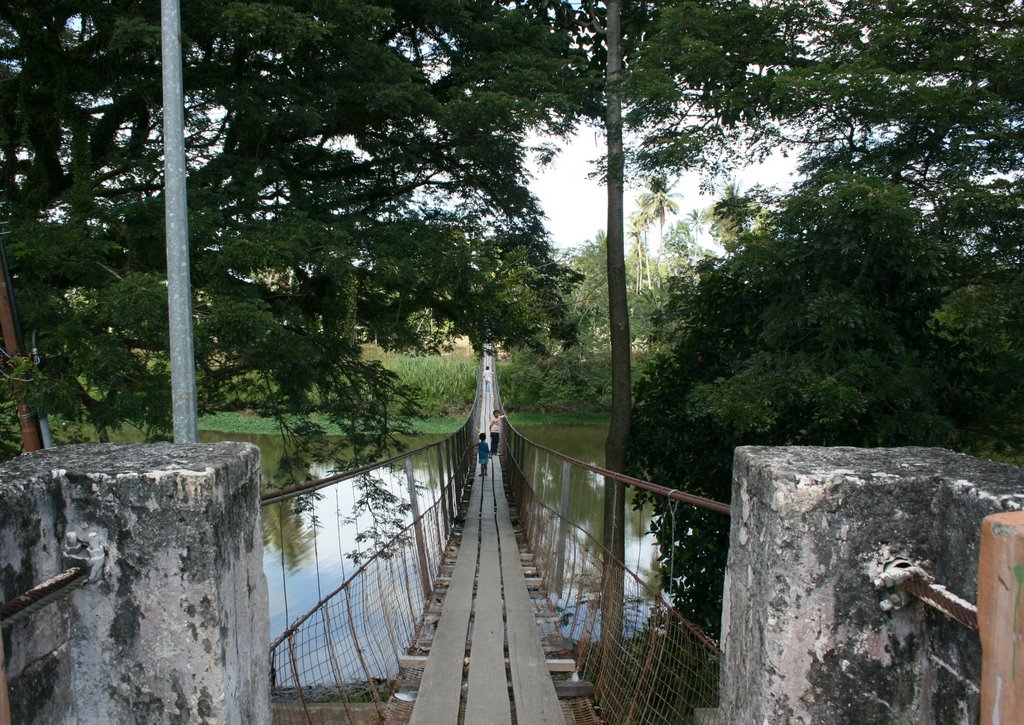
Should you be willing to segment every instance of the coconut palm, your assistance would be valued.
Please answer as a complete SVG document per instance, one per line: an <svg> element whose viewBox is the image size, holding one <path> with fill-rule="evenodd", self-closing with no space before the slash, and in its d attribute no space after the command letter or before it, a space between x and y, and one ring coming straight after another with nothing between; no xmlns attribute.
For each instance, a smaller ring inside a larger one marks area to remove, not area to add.
<svg viewBox="0 0 1024 725"><path fill-rule="evenodd" d="M644 273L646 268L647 284L648 288L652 288L649 255L647 248L647 229L651 226L651 221L641 209L630 217L627 234L632 243L631 254L635 261L636 267L636 291L639 295L642 290Z"/></svg>
<svg viewBox="0 0 1024 725"><path fill-rule="evenodd" d="M706 207L703 209L693 209L687 214L685 218L693 236L694 241L699 244L707 233L709 224L713 221L713 207Z"/></svg>
<svg viewBox="0 0 1024 725"><path fill-rule="evenodd" d="M647 180L647 189L640 196L638 200L641 212L648 219L652 222L656 218L659 223L659 243L657 259L657 267L660 276L661 259L664 236L664 228L667 214L678 214L679 206L676 200L679 199L679 195L671 193L676 181L670 182L666 175L656 175Z"/></svg>
<svg viewBox="0 0 1024 725"><path fill-rule="evenodd" d="M748 198L743 195L740 185L733 180L724 185L717 200L710 209L711 233L727 252L734 250L741 232L755 227L757 222L757 206Z"/></svg>

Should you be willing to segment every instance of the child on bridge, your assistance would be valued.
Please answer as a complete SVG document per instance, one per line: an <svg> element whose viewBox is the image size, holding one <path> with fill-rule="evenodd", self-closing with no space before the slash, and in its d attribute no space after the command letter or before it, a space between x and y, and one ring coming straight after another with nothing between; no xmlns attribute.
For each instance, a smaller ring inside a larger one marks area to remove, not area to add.
<svg viewBox="0 0 1024 725"><path fill-rule="evenodd" d="M477 445L481 476L485 476L487 472L487 467L489 456L489 451L485 433L481 432L479 435L479 441Z"/></svg>

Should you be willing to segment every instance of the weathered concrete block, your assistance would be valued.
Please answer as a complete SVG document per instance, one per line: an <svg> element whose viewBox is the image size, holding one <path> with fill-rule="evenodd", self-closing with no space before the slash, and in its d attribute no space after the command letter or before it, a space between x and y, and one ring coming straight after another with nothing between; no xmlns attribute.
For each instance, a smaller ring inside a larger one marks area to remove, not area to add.
<svg viewBox="0 0 1024 725"><path fill-rule="evenodd" d="M104 722L193 723L270 723L268 593L263 571L259 497L261 476L259 450L249 443L222 443L205 445L98 445L68 446L25 455L0 467L0 593L5 601L61 571L65 532L98 533L108 548L102 581L87 585L6 630L6 651L14 723Z"/></svg>
<svg viewBox="0 0 1024 725"><path fill-rule="evenodd" d="M723 624L724 661L722 670L720 722L735 723L977 723L980 650L976 633L917 602L888 614L882 611L868 571L884 550L920 563L951 591L973 602L976 593L979 528L983 517L993 512L1024 509L1024 470L936 449L914 448L888 449L743 447L735 453L728 579Z"/></svg>

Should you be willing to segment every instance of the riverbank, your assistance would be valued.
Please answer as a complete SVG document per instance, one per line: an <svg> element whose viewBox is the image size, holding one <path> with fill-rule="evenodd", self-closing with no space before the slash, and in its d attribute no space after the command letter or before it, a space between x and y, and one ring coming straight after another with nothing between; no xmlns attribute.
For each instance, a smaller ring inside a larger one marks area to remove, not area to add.
<svg viewBox="0 0 1024 725"><path fill-rule="evenodd" d="M275 420L241 413L223 412L200 416L199 423L199 430L238 434L272 435L279 432ZM515 425L608 426L611 414L584 412L547 413L526 411L509 414L509 420ZM444 434L453 433L461 427L466 418L458 416L441 416L424 419L414 419L409 422L410 431L417 434ZM324 420L319 420L329 435L342 435L341 430Z"/></svg>

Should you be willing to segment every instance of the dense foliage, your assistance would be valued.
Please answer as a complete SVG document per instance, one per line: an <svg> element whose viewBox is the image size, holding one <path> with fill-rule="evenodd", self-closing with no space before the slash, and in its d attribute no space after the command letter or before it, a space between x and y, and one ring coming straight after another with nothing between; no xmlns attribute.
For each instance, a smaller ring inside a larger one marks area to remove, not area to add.
<svg viewBox="0 0 1024 725"><path fill-rule="evenodd" d="M579 281L566 297L568 320L577 333L572 343L552 343L539 350L517 349L507 362L501 364L502 397L511 410L607 412L611 407L608 300L605 235L600 231L590 240L564 253L564 264L578 275ZM710 239L721 240L722 228L713 221L707 226L698 218L680 220L666 224L659 254L648 252L647 234L658 224L659 214L640 214L633 219L632 250L627 267L627 297L634 359L641 364L660 333L654 320L667 299L669 288L662 281L671 276L685 277L697 261L708 257L710 252L696 240L704 232ZM647 197L644 191L639 198L641 202Z"/></svg>
<svg viewBox="0 0 1024 725"><path fill-rule="evenodd" d="M667 93L646 118L645 159L673 166L725 129L736 128L735 137L787 139L802 161L806 180L787 195L753 194L719 210L738 231L724 258L697 266L695 278L681 280L660 326L662 343L638 385L633 461L643 475L721 500L729 500L731 451L743 443L879 446L916 444L945 446L982 455L1021 455L1024 429L1024 234L1024 190L1019 170L1024 150L1022 9L1018 3L785 3L783 8L730 2L672 2L664 5L662 40L653 32L644 87L676 88L678 104ZM664 562L673 564L675 600L707 631L718 630L721 582L728 522L719 516L681 507L661 510L659 534ZM703 126L686 124L698 115L717 120ZM738 45L735 18L750 43Z"/></svg>
<svg viewBox="0 0 1024 725"><path fill-rule="evenodd" d="M637 143L630 158L648 179L624 251L632 353L643 360L632 429L632 466L640 476L727 501L733 448L743 444L941 445L981 455L1021 456L1024 430L1024 76L1021 4L1002 2L661 0L623 3L623 95ZM504 373L506 404L581 409L606 407L611 385L607 243L599 237L559 261L553 257L524 181L527 133L536 128L562 134L578 116L603 119L606 6L597 0L256 2L252 0L184 0L186 106L196 342L201 410L252 410L312 435L323 419L349 432L356 444L381 442L413 402L392 373L358 353L367 340L389 349L436 349L457 334L526 350ZM133 0L48 1L0 6L0 211L9 223L8 250L26 334L36 330L46 366L4 369L30 382L30 402L41 411L93 425L101 441L110 426L130 422L160 437L169 427L158 6ZM678 506L659 509L657 530L675 601L706 631L717 632L726 519ZM699 170L713 176L779 147L800 158L804 181L787 193L729 188L711 214L673 225L672 173ZM708 260L695 242L706 223L726 254Z"/></svg>
<svg viewBox="0 0 1024 725"><path fill-rule="evenodd" d="M360 360L358 343L369 339L391 348L433 348L458 334L505 343L522 342L542 332L556 339L569 336L560 295L566 272L552 258L535 201L524 187L525 138L534 127L561 134L579 104L564 39L524 15L488 1L326 2L183 1L182 5L192 270L200 410L248 408L286 421L321 412L350 432L378 441L412 402L380 364ZM5 5L0 13L0 210L10 223L10 258L25 331L36 330L45 365L34 381L31 401L42 412L91 423L103 441L110 426L129 422L159 437L170 427L163 220L159 2L52 1ZM508 313L498 317L488 312L498 304Z"/></svg>

